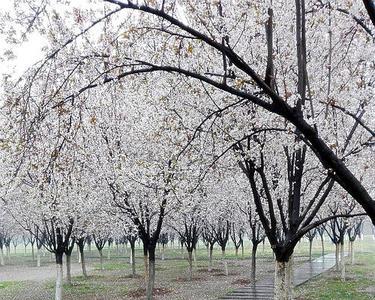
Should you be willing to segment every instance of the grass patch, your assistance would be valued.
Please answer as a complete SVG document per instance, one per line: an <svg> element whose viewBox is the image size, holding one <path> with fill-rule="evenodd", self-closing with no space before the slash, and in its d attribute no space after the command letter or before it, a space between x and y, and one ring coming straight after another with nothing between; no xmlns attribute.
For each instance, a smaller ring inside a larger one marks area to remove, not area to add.
<svg viewBox="0 0 375 300"><path fill-rule="evenodd" d="M72 298L77 299L79 295L96 295L105 294L109 291L111 287L105 284L104 280L103 282L104 277L99 275L93 275L86 278L83 276L72 277L72 284L63 283L63 288L64 294L71 296L69 297L75 296ZM47 284L48 289L55 290L55 282L50 280Z"/></svg>
<svg viewBox="0 0 375 300"><path fill-rule="evenodd" d="M22 282L16 281L4 281L0 282L0 290L12 290L17 289L22 287Z"/></svg>
<svg viewBox="0 0 375 300"><path fill-rule="evenodd" d="M113 260L113 261L103 263L103 269L106 270L112 271L117 270L126 270L130 269L130 265L126 262L116 261ZM94 266L95 270L101 270L101 265L99 264L95 264Z"/></svg>
<svg viewBox="0 0 375 300"><path fill-rule="evenodd" d="M102 294L107 292L108 291L108 287L100 283L96 282L88 281L90 282L75 282L74 281L72 285L66 284L64 284L64 292L67 293L74 295L78 295L97 294Z"/></svg>

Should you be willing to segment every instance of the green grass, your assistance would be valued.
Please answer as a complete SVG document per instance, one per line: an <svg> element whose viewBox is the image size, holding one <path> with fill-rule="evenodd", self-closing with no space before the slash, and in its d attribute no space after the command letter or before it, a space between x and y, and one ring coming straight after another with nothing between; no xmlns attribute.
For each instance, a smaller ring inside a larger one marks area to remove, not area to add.
<svg viewBox="0 0 375 300"><path fill-rule="evenodd" d="M0 290L13 290L18 289L23 287L22 282L16 281L4 281L0 282Z"/></svg>
<svg viewBox="0 0 375 300"><path fill-rule="evenodd" d="M68 293L72 295L81 295L94 294L98 294L107 293L108 289L108 287L103 284L99 283L101 282L94 281L88 280L90 281L74 282L72 285L64 284L63 289L64 289L64 293Z"/></svg>
<svg viewBox="0 0 375 300"><path fill-rule="evenodd" d="M93 275L86 278L82 276L73 276L71 285L64 282L63 287L64 294L74 299L79 299L79 296L107 294L110 288L110 287L103 282L104 277L99 275ZM47 289L49 289L52 294L55 289L55 281L49 281L46 285Z"/></svg>
<svg viewBox="0 0 375 300"><path fill-rule="evenodd" d="M127 263L123 261L120 261L112 259L112 261L107 261L103 262L103 269L106 270L110 271L117 270L126 270L130 269L130 265ZM99 264L95 264L94 266L95 270L101 270L101 265Z"/></svg>
<svg viewBox="0 0 375 300"><path fill-rule="evenodd" d="M297 299L313 300L317 299L326 300L370 300L375 299L375 294L371 294L370 292L366 292L366 288L375 287L375 255L372 253L362 253L357 255L355 264L353 266L347 263L346 270L346 281L340 281L340 275L334 271L329 272L321 275L300 287L296 291Z"/></svg>

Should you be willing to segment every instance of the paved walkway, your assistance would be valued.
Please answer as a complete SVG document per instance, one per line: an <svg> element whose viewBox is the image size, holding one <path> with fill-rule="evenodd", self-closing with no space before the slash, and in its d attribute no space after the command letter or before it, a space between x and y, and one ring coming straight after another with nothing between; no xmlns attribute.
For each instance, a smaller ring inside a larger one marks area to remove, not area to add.
<svg viewBox="0 0 375 300"><path fill-rule="evenodd" d="M292 282L293 286L297 286L302 284L312 278L330 269L335 266L335 254L327 254L312 261L304 263L294 270L293 278ZM242 299L251 300L266 300L273 299L274 281L274 276L256 282L255 285L238 289L230 293L223 297L220 297L220 299L234 300Z"/></svg>

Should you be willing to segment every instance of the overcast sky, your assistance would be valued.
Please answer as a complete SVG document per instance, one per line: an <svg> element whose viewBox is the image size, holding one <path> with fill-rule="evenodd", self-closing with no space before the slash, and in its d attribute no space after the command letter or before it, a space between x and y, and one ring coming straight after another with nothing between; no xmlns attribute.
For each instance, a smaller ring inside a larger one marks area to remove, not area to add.
<svg viewBox="0 0 375 300"><path fill-rule="evenodd" d="M1 77L4 73L12 72L10 73L16 78L21 75L23 71L36 62L42 58L41 47L42 49L42 40L37 34L33 34L29 36L28 41L19 46L10 45L5 42L3 36L0 36L0 56L1 60L3 60L4 56L4 52L9 49L12 49L16 57L16 58L10 61L5 60L0 62L0 73ZM12 7L13 0L0 0L0 12L9 11L13 8Z"/></svg>

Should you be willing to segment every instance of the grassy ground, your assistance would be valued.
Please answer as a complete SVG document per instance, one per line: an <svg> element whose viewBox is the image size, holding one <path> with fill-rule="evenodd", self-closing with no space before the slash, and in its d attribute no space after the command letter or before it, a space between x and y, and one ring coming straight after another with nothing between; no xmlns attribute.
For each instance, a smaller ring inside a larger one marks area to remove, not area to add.
<svg viewBox="0 0 375 300"><path fill-rule="evenodd" d="M244 257L240 253L237 258L233 247L229 246L226 254L230 273L228 277L223 275L220 249L216 248L214 252L214 268L213 272L207 272L207 253L202 243L197 251L197 260L194 270L194 278L192 282L187 280L187 274L188 264L186 258L186 253L181 253L181 249L168 247L165 251L165 260L161 260L161 249L157 250L156 275L156 299L165 300L171 300L216 299L232 290L249 284L250 270L250 243L246 243ZM143 295L145 286L143 277L144 269L142 253L142 249L138 248L136 254L137 278L131 278L131 267L129 263L129 251L125 252L121 247L117 250L115 245L111 251L111 260L105 256L104 265L104 271L100 270L99 258L95 250L90 251L86 250L87 264L89 271L89 278L84 278L78 273L73 277L73 285L64 284L64 300L125 299L143 299ZM299 288L296 292L297 297L308 300L323 299L374 299L373 292L370 287L375 285L374 273L375 267L375 243L370 236L364 241L358 241L355 246L357 253L356 264L347 268L348 280L344 283L337 281L335 272L330 272L319 277ZM54 291L54 270L50 255L46 254L42 258L42 266L51 266L50 280L34 281L26 280L18 281L13 279L0 281L0 300L45 300L53 299ZM28 272L28 270L37 270L28 250L26 256L20 249L17 254L12 253L10 260L6 260L8 267L0 267L0 275L3 268L13 269L17 272ZM267 243L264 248L260 244L258 252L258 278L273 276L274 265L271 251ZM308 259L309 242L302 241L296 247L294 255L296 265ZM321 256L320 240L315 240L313 246L313 257ZM326 253L334 251L334 247L326 240L325 245ZM73 262L77 265L76 254L73 253ZM103 253L107 254L108 248ZM372 255L367 252L372 251Z"/></svg>
<svg viewBox="0 0 375 300"><path fill-rule="evenodd" d="M346 267L346 281L340 281L340 274L332 270L313 279L296 290L296 298L300 300L313 300L317 299L326 300L371 300L375 299L375 253L361 253L356 256L354 265L351 265L349 261Z"/></svg>

